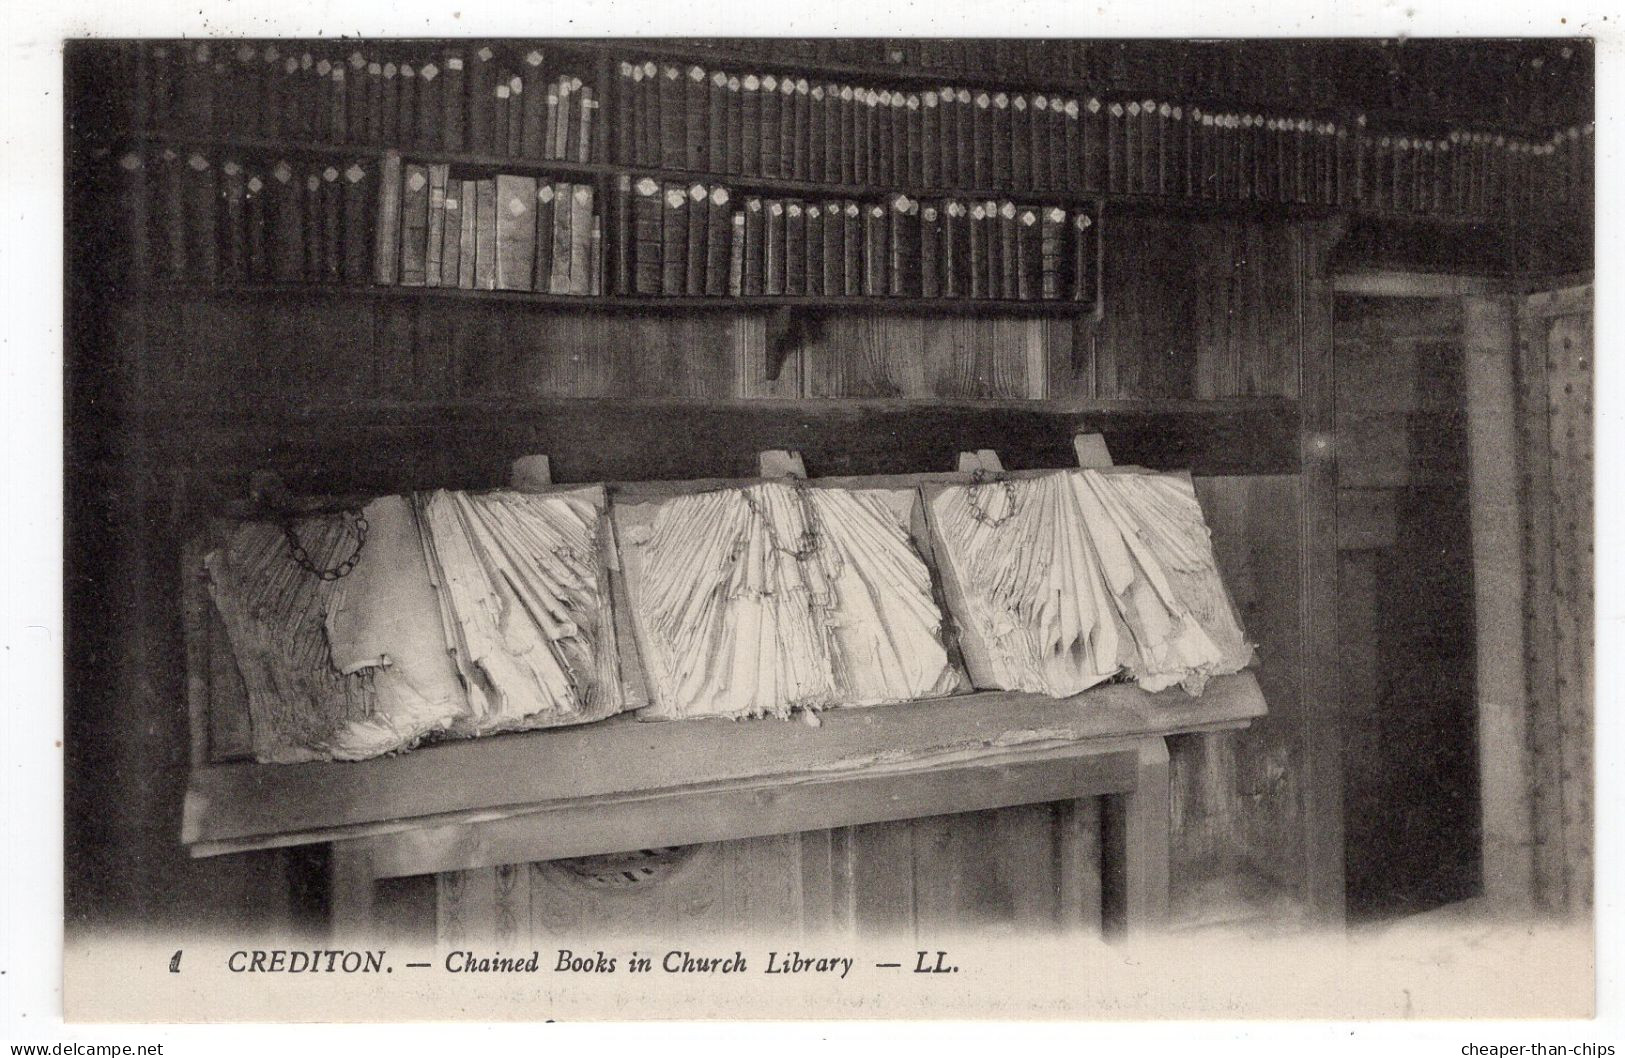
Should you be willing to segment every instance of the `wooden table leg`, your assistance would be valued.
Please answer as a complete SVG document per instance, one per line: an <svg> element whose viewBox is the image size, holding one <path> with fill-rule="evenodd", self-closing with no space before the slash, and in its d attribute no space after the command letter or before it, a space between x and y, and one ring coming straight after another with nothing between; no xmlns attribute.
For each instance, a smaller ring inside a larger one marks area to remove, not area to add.
<svg viewBox="0 0 1625 1058"><path fill-rule="evenodd" d="M1169 754L1163 737L1139 739L1137 775L1135 791L1106 798L1103 816L1103 839L1104 923L1107 935L1116 938L1158 929L1166 923L1169 908L1170 790Z"/></svg>
<svg viewBox="0 0 1625 1058"><path fill-rule="evenodd" d="M376 884L370 848L365 838L332 842L329 871L330 887L330 917L332 937L335 944L368 942L375 931L374 905Z"/></svg>

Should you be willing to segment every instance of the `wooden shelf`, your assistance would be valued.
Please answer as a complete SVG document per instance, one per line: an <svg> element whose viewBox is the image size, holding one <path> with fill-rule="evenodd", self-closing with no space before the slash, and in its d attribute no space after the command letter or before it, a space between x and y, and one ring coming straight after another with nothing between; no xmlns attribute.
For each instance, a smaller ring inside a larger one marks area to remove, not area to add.
<svg viewBox="0 0 1625 1058"><path fill-rule="evenodd" d="M1123 747L1132 739L1242 726L1267 712L1256 678L1248 672L1214 679L1200 698L1177 689L1151 694L1129 684L1103 686L1065 700L1018 692L986 692L867 708L826 711L817 729L795 721L698 719L643 723L626 715L596 724L436 744L399 756L355 763L327 762L289 765L223 764L193 768L185 803L182 839L196 857L541 813L597 816L601 826L566 826L541 858L620 851L623 834L607 820L616 807L640 804L659 817L663 842L723 840L933 813L922 806L850 803L820 806L810 815L797 810L797 795L812 785L898 774L953 811L953 794L922 779L933 772L979 762L1000 767ZM755 808L710 819L684 809L685 803L720 799ZM440 869L435 862L416 861L411 869L419 873ZM640 830L629 849L648 839Z"/></svg>
<svg viewBox="0 0 1625 1058"><path fill-rule="evenodd" d="M1077 317L1095 315L1095 305L1066 300L957 299L877 296L847 297L762 296L758 297L710 297L615 295L561 295L538 292L367 284L298 283L206 283L177 281L152 283L115 292L115 296L127 300L262 296L385 298L436 298L490 300L590 311L631 312L691 312L761 310L804 310L812 312L919 312L949 314Z"/></svg>
<svg viewBox="0 0 1625 1058"><path fill-rule="evenodd" d="M1077 189L1034 190L999 188L931 187L903 182L888 185L839 183L605 162L580 162L439 149L434 147L392 146L165 132L128 133L123 140L232 151L348 158L378 158L391 149L414 161L527 174L557 174L608 180L620 175L648 176L662 182L722 184L734 190L792 197L876 200L897 191L919 199L1009 200L1025 205L1085 205L1201 216L1284 217L1290 219L1327 219L1344 216L1393 224L1455 229L1515 226L1542 227L1560 225L1559 220L1399 212L1325 203L1243 198L1214 198L1155 193Z"/></svg>

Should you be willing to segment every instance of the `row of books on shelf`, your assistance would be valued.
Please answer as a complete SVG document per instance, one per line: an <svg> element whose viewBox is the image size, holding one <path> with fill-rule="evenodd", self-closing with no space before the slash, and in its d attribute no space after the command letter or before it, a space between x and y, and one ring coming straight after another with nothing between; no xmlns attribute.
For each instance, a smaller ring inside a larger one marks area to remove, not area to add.
<svg viewBox="0 0 1625 1058"><path fill-rule="evenodd" d="M117 190L110 200L115 212L108 226L118 233L113 260L136 284L148 279L185 281L366 283L372 274L373 214L378 198L377 159L321 161L282 158L256 159L219 158L202 151L182 152L166 147L149 151L127 150L116 161Z"/></svg>
<svg viewBox="0 0 1625 1058"><path fill-rule="evenodd" d="M392 146L579 162L602 161L602 150L594 148L600 104L597 86L537 47L511 57L488 46L366 45L194 41L128 45L122 53L129 92L120 95L131 128L149 131Z"/></svg>
<svg viewBox="0 0 1625 1058"><path fill-rule="evenodd" d="M882 202L835 199L815 201L744 196L723 185L661 183L647 176L620 178L613 199L614 223L613 287L616 293L669 296L915 297L926 298L1095 301L1099 227L1090 212L1059 205L1021 206L1009 201L919 200L894 192Z"/></svg>
<svg viewBox="0 0 1625 1058"><path fill-rule="evenodd" d="M952 85L923 89L878 88L802 77L654 61L621 61L602 85L581 55L562 49L414 44L199 42L129 44L121 52L133 87L121 95L136 129L192 137L207 134L451 152L575 163L611 161L630 167L840 185L990 192L1098 192L1295 203L1407 213L1478 217L1517 216L1548 203L1586 204L1591 198L1593 125L1574 126L1537 139L1478 130L1381 130L1354 119L1217 112L1181 102L1008 92Z"/></svg>
<svg viewBox="0 0 1625 1058"><path fill-rule="evenodd" d="M529 175L501 173L489 178L459 179L448 164L403 163L398 154L386 154L381 167L375 259L377 282L384 284L542 292L561 295L595 295L602 292L602 223L595 186L584 183L552 182Z"/></svg>

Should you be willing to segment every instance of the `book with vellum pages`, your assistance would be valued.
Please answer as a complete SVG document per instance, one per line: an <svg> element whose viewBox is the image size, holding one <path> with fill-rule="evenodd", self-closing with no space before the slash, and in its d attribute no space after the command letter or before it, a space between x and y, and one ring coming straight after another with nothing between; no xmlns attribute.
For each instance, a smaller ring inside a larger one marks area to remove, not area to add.
<svg viewBox="0 0 1625 1058"><path fill-rule="evenodd" d="M357 551L358 520L344 513L297 518L292 528L312 568L300 566L282 525L245 521L205 558L210 590L247 691L254 757L263 763L365 759L411 748L431 735L465 736L602 719L623 709L602 539L607 521L603 489L595 487L533 494L507 491L475 494L447 491L373 499L359 512L367 530L364 545ZM330 580L313 571L337 571L354 554L353 569Z"/></svg>
<svg viewBox="0 0 1625 1058"><path fill-rule="evenodd" d="M914 490L826 488L772 482L617 505L615 527L630 600L632 621L652 701L639 718L788 716L792 711L881 704L950 694L969 688L944 646L942 613L933 596L929 571L908 534L918 495Z"/></svg>
<svg viewBox="0 0 1625 1058"><path fill-rule="evenodd" d="M452 733L469 735L588 722L621 712L622 701L607 569L600 545L604 534L605 494L600 486L539 493L505 490L477 494L442 490L414 497L431 579L438 592L445 637L467 693L468 710L452 724Z"/></svg>
<svg viewBox="0 0 1625 1058"><path fill-rule="evenodd" d="M243 522L205 560L211 596L223 621L247 693L254 757L264 763L288 763L321 759L362 759L408 748L430 733L444 730L468 708L445 639L411 505L404 497L382 497L364 506L368 537L350 574L327 581L298 565L280 524ZM348 515L332 514L298 518L292 528L316 569L335 569L356 551L357 523Z"/></svg>
<svg viewBox="0 0 1625 1058"><path fill-rule="evenodd" d="M927 487L927 510L950 610L954 615L971 680L978 688L1022 690L1064 698L1121 675L1151 692L1177 685L1199 695L1210 677L1237 672L1253 659L1214 560L1210 536L1189 478L1171 474L1065 470L1047 474Z"/></svg>

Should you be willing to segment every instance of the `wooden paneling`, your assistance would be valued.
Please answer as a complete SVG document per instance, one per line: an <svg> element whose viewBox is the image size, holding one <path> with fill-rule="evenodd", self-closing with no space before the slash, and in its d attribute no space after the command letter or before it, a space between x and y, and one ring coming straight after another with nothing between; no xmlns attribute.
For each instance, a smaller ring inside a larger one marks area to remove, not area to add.
<svg viewBox="0 0 1625 1058"><path fill-rule="evenodd" d="M669 946L677 938L763 935L788 942L830 934L891 935L927 943L934 937L961 931L1032 933L1060 928L1100 932L1099 801L1091 799L692 846L670 852L652 849L649 859L617 858L613 866L631 867L625 875L594 860L559 861L449 872L436 876L435 935L444 947L545 946L572 940L643 939Z"/></svg>

